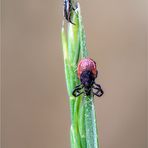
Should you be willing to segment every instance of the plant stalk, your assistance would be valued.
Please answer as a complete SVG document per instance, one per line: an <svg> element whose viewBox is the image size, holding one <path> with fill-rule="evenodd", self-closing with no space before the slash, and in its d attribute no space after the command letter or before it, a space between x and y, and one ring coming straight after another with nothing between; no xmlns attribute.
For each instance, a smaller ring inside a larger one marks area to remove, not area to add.
<svg viewBox="0 0 148 148"><path fill-rule="evenodd" d="M88 96L82 95L78 97L73 97L72 92L77 85L81 83L77 76L77 67L79 60L80 60L87 57L88 56L88 52L86 46L86 39L84 29L84 27L82 23L82 17L80 11L80 6L77 2L77 10L73 13L72 22L76 23L74 25L70 23L69 22L67 27L64 26L63 22L61 34L63 50L64 62L65 75L67 87L67 90L69 98L70 111L71 121L70 134L71 144L71 148L99 148L98 139L96 121L94 105L93 100L93 95ZM75 0L71 1L75 4ZM65 29L66 28L67 32L66 34Z"/></svg>

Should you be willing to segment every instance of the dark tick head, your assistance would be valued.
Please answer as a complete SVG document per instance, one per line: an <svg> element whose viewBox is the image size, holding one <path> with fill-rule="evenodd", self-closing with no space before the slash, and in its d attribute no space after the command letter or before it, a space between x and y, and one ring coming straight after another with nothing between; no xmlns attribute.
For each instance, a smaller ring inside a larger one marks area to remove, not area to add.
<svg viewBox="0 0 148 148"><path fill-rule="evenodd" d="M81 73L80 78L81 84L85 85L83 86L87 88L88 88L92 86L94 82L95 78L93 74L90 70L86 70Z"/></svg>

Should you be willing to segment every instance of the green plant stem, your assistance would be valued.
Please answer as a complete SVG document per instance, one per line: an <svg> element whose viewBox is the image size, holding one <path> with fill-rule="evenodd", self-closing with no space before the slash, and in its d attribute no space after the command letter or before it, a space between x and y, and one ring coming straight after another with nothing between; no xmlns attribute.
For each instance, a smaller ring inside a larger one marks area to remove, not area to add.
<svg viewBox="0 0 148 148"><path fill-rule="evenodd" d="M97 129L96 120L95 111L93 99L93 96L85 96L85 119L86 131L87 147L88 148L98 148L98 138Z"/></svg>
<svg viewBox="0 0 148 148"><path fill-rule="evenodd" d="M74 25L70 23L68 23L67 32L67 36L64 29L64 24L63 24L61 33L63 49L65 73L67 88L69 99L70 111L71 121L70 134L71 144L71 148L98 148L98 137L97 132L96 121L94 105L93 100L93 96L82 96L76 97L72 96L72 92L76 85L80 84L80 81L77 76L77 68L78 62L79 60L87 57L88 56L88 52L86 46L86 41L84 29L82 22L82 18L80 12L80 5L78 4L77 12L73 13L72 22L73 22L77 25Z"/></svg>

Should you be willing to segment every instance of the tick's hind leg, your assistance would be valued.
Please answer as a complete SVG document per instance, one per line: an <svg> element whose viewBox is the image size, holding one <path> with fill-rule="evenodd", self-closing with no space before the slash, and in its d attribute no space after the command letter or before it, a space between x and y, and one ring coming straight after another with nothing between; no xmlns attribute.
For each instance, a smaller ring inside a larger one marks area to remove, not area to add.
<svg viewBox="0 0 148 148"><path fill-rule="evenodd" d="M93 94L99 97L101 97L104 93L100 85L95 83L93 84L96 85L92 87L93 89ZM96 91L95 92L95 90L96 90Z"/></svg>
<svg viewBox="0 0 148 148"><path fill-rule="evenodd" d="M71 5L68 13L68 19L67 17L68 22L69 22L74 25L76 25L76 24L72 22L72 15L73 17L72 12L73 10L75 14L75 8L72 6Z"/></svg>
<svg viewBox="0 0 148 148"><path fill-rule="evenodd" d="M73 96L77 97L84 93L85 92L81 91L83 87L81 84L77 86L76 86L72 93Z"/></svg>
<svg viewBox="0 0 148 148"><path fill-rule="evenodd" d="M68 19L68 20L71 24L75 25L77 24L73 23L71 19L72 16L71 13Z"/></svg>
<svg viewBox="0 0 148 148"><path fill-rule="evenodd" d="M78 7L76 3L75 7L73 6L71 2L69 3L70 7L70 9L71 7L74 12Z"/></svg>

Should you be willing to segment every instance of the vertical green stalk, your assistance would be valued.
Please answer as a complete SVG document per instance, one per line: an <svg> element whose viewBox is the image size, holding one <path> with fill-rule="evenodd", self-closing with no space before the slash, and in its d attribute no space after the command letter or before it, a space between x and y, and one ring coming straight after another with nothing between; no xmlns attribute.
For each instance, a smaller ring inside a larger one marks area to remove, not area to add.
<svg viewBox="0 0 148 148"><path fill-rule="evenodd" d="M63 22L61 34L63 50L64 62L65 73L67 88L68 93L69 97L70 110L71 118L70 137L71 141L71 148L98 148L98 139L96 121L94 105L93 100L93 96L84 96L82 95L78 97L73 97L72 92L76 85L80 84L80 82L77 76L77 68L78 62L79 60L87 57L88 56L88 52L86 46L86 41L85 36L84 27L82 23L82 17L80 13L80 6L78 3L78 7L77 10L73 13L72 22L76 23L74 25L68 22L68 26L64 26ZM66 27L67 32L66 34L65 29Z"/></svg>
<svg viewBox="0 0 148 148"><path fill-rule="evenodd" d="M98 148L98 140L97 129L96 120L95 111L93 99L93 96L85 96L85 119L86 131L87 143L87 147L90 148Z"/></svg>

